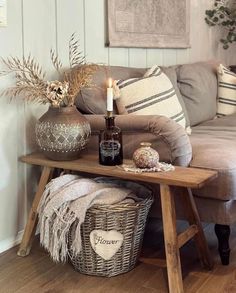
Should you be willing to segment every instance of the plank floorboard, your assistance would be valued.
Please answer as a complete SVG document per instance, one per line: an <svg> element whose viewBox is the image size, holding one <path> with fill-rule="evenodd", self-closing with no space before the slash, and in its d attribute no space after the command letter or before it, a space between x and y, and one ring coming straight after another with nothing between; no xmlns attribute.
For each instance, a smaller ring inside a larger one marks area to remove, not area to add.
<svg viewBox="0 0 236 293"><path fill-rule="evenodd" d="M110 278L104 278L100 277L83 275L73 270L71 264L54 264L51 260L46 252L40 247L38 238L36 238L29 256L22 258L16 255L17 247L13 248L6 252L0 255L0 293L74 293L124 293L168 293L167 276L166 269L148 264L144 264L139 262L135 269L125 274ZM191 241L181 248L181 259L184 282L184 288L186 293L236 293L236 228L232 228L231 238L230 242L232 248L230 266L222 266L217 251L217 241L213 231L213 225L205 225L204 229L209 246L215 262L215 268L211 271L207 271L201 267L193 241ZM164 257L162 228L159 222L149 225L144 240L143 250L142 254L145 256L152 256ZM186 226L184 222L178 222L178 230L180 231Z"/></svg>

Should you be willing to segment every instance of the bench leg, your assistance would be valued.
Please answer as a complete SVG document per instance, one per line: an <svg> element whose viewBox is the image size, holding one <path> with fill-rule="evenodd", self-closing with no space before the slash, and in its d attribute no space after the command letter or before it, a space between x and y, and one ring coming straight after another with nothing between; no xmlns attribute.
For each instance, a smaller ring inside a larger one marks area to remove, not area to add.
<svg viewBox="0 0 236 293"><path fill-rule="evenodd" d="M227 265L229 264L230 250L229 244L230 230L230 226L226 225L215 224L215 232L218 239L218 249L220 256L222 264L223 265Z"/></svg>
<svg viewBox="0 0 236 293"><path fill-rule="evenodd" d="M42 195L44 191L45 187L49 180L54 168L47 167L43 167L43 169L37 189L28 218L28 219L24 232L20 247L17 253L18 256L23 256L21 257L27 256L30 252L30 251L35 234L36 227L37 223L37 209Z"/></svg>
<svg viewBox="0 0 236 293"><path fill-rule="evenodd" d="M182 293L184 292L183 288L183 284L180 260L178 242L177 238L176 223L176 218L174 200L173 195L169 186L161 184L160 187L161 204L162 208L163 230L164 234L166 258L169 290L170 293Z"/></svg>
<svg viewBox="0 0 236 293"><path fill-rule="evenodd" d="M187 213L188 219L190 225L196 225L198 230L199 231L195 234L194 238L198 252L199 257L203 266L208 269L211 270L213 267L213 262L211 257L206 239L204 233L199 216L191 189L185 188L180 188L180 192L184 196L182 197L184 206Z"/></svg>

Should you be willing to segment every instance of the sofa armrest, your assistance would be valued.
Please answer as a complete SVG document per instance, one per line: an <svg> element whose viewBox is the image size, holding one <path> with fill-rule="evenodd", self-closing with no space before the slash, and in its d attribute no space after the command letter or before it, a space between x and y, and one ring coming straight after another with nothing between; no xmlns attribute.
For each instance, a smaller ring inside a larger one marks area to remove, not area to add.
<svg viewBox="0 0 236 293"><path fill-rule="evenodd" d="M188 166L189 163L192 157L192 149L189 138L184 128L172 120L166 117L157 115L117 115L114 123L122 129L124 150L125 157L130 157L141 141L150 141L153 147L158 150L161 160L169 161L175 165ZM98 135L99 131L105 127L104 115L84 115L90 123L92 131L92 135ZM94 145L94 141L90 145Z"/></svg>

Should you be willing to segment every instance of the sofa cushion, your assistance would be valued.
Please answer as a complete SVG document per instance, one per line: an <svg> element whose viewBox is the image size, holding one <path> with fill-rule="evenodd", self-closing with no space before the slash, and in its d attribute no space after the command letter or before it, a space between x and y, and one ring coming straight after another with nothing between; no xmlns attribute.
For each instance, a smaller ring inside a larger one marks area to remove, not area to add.
<svg viewBox="0 0 236 293"><path fill-rule="evenodd" d="M202 124L192 128L192 134L190 137L191 145L192 143L193 158L190 164L191 167L195 167L211 169L218 171L218 177L199 190L194 190L195 195L223 200L236 199L236 114L232 115L226 116L202 123Z"/></svg>
<svg viewBox="0 0 236 293"><path fill-rule="evenodd" d="M177 80L177 75L176 70L178 67L178 65L174 65L176 66L170 66L166 67L164 66L160 66L160 67L166 75L167 75L174 87L176 94L183 109L185 118L186 120L186 127L190 126L190 121L189 119L187 110L182 96L180 92Z"/></svg>
<svg viewBox="0 0 236 293"><path fill-rule="evenodd" d="M108 85L108 78L117 79L127 79L133 77L142 77L146 70L146 69L122 67L116 66L100 66L98 71L93 75L92 83L94 87L82 89L80 93L77 97L76 102L77 107L83 112L89 114L106 114L106 89ZM115 107L114 108L114 113L118 113Z"/></svg>
<svg viewBox="0 0 236 293"><path fill-rule="evenodd" d="M173 86L171 82L165 73L157 65L149 69L143 78L135 78L124 80L120 80L116 82L117 88L118 97L116 100L119 114L148 115L162 115L172 119L181 125L185 128L186 122L183 110L176 94Z"/></svg>
<svg viewBox="0 0 236 293"><path fill-rule="evenodd" d="M187 110L190 121L190 125L193 126L205 121L212 119L216 114L217 83L216 68L217 68L216 64L212 63L202 62L197 62L199 63L180 65L177 69L177 77L180 91L184 100L185 105Z"/></svg>
<svg viewBox="0 0 236 293"><path fill-rule="evenodd" d="M218 73L218 90L217 111L217 116L221 116L228 115L232 114L236 112L236 74L232 72L221 64L220 64L218 68L217 75Z"/></svg>

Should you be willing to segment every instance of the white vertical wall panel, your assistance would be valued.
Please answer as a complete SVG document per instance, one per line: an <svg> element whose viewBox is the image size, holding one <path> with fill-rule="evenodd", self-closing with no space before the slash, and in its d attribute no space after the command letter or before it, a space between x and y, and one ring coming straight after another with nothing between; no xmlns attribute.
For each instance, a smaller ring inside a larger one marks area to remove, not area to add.
<svg viewBox="0 0 236 293"><path fill-rule="evenodd" d="M0 116L0 164L1 168L0 177L0 193L1 197L0 214L0 252L2 249L1 241L16 236L18 232L22 227L22 221L18 219L24 217L24 209L20 210L18 204L18 199L21 199L24 192L24 184L20 190L18 187L18 181L24 178L24 170L21 169L22 173L18 173L18 169L20 164L18 161L18 152L24 151L18 144L18 133L21 133L24 138L24 120L18 122L18 107L20 107L17 102L9 103L9 100L5 97L1 97ZM21 1L8 0L8 11L12 12L8 14L8 27L0 27L0 56L5 57L10 55L22 57L22 20ZM13 76L0 77L0 92L12 84L14 80ZM2 63L0 63L0 70L4 69Z"/></svg>
<svg viewBox="0 0 236 293"><path fill-rule="evenodd" d="M8 15L8 25L5 27L0 27L0 56L3 57L8 57L10 54L19 56L20 58L22 55L22 24L21 26L22 21L21 6L21 1L8 0L7 4L9 12Z"/></svg>
<svg viewBox="0 0 236 293"><path fill-rule="evenodd" d="M57 40L56 29L56 1L54 0L49 1L47 0L35 1L37 0L23 0L23 14L24 18L23 21L24 43L24 52L25 56L29 55L34 56L35 60L42 66L43 70L47 73L46 77L48 80L53 79L57 76L51 62L50 57L50 49L56 49L57 45L56 38ZM34 129L35 124L38 117L40 117L47 108L47 107L29 104L27 105L26 122L26 136L27 150L29 151L35 148Z"/></svg>
<svg viewBox="0 0 236 293"><path fill-rule="evenodd" d="M203 2L200 0L192 0L191 2L190 21L190 44L191 46L189 54L189 60L190 62L199 61L199 56L201 59L201 47L202 45L200 40L200 36L201 32L199 28L199 25L202 29L202 25L206 25L204 22L204 15L202 15L202 21L200 20L199 22L199 11L200 7L198 7L198 3Z"/></svg>
<svg viewBox="0 0 236 293"><path fill-rule="evenodd" d="M56 20L57 28L56 26L57 36L57 41L58 55L64 66L68 66L69 57L68 56L69 40L72 34L75 33L76 37L79 41L79 50L85 54L84 49L84 41L85 37L84 30L84 0L70 0L68 3L68 0L57 0L56 5Z"/></svg>
<svg viewBox="0 0 236 293"><path fill-rule="evenodd" d="M147 49L147 67L150 67L155 64L161 66L163 65L163 56L164 50L162 49Z"/></svg>
<svg viewBox="0 0 236 293"><path fill-rule="evenodd" d="M163 56L163 65L169 66L170 65L174 65L178 63L176 58L177 56L177 50L173 49L166 49L165 51L164 49Z"/></svg>
<svg viewBox="0 0 236 293"><path fill-rule="evenodd" d="M33 0L23 0L23 12L24 18L23 22L24 38L24 52L26 56L30 53L33 56L39 61L42 66L47 72L49 78L52 76L54 71L50 59L50 49L56 49L56 20L55 13L56 15L55 7L56 3L55 0L43 0L39 1Z"/></svg>
<svg viewBox="0 0 236 293"><path fill-rule="evenodd" d="M18 213L20 212L18 209L18 188L17 184L18 180L18 161L17 138L18 129L17 124L17 104L10 104L2 100L0 110L0 157L1 163L0 186L1 201L0 210L0 241L10 237L12 235L16 236L20 225L18 221ZM1 244L0 247L1 250Z"/></svg>
<svg viewBox="0 0 236 293"><path fill-rule="evenodd" d="M108 49L109 63L111 65L124 66L128 66L129 62L129 50L126 48L110 48Z"/></svg>
<svg viewBox="0 0 236 293"><path fill-rule="evenodd" d="M210 29L211 30L216 28L210 28L206 23L204 19L205 17L205 10L211 9L214 1L210 0L211 1L199 0L191 0L190 23L191 30L190 37L191 47L189 56L190 62L202 61L216 58L216 51L211 49L215 38L211 39Z"/></svg>
<svg viewBox="0 0 236 293"><path fill-rule="evenodd" d="M146 68L147 66L147 56L146 49L140 48L132 48L130 49L129 50L129 62L128 62L130 67L135 67Z"/></svg>
<svg viewBox="0 0 236 293"><path fill-rule="evenodd" d="M184 64L189 62L189 55L190 49L188 48L186 49L180 49L176 51L176 64Z"/></svg>
<svg viewBox="0 0 236 293"><path fill-rule="evenodd" d="M84 0L85 10L85 16L84 14L85 20L85 48L87 59L88 61L101 63L108 64L108 48L105 47L106 38L105 33L106 28L105 25L105 0Z"/></svg>

